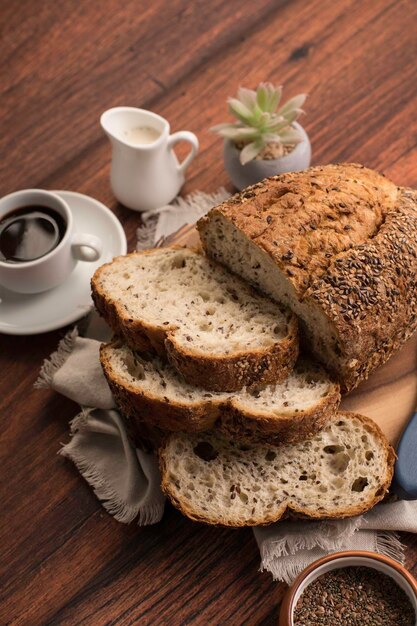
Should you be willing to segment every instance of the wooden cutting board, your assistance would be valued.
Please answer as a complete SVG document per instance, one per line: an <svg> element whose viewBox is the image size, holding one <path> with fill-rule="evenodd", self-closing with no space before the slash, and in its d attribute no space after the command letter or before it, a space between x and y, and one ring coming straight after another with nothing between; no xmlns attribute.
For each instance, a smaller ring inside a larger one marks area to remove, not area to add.
<svg viewBox="0 0 417 626"><path fill-rule="evenodd" d="M417 405L417 334L406 343L404 347L385 364L372 374L369 379L352 392L343 398L341 407L347 410L356 411L372 418L383 430L392 444L396 445L403 430ZM198 234L194 226L190 225L182 228L176 233L165 239L163 246L177 244L192 247L199 246L199 239Z"/></svg>

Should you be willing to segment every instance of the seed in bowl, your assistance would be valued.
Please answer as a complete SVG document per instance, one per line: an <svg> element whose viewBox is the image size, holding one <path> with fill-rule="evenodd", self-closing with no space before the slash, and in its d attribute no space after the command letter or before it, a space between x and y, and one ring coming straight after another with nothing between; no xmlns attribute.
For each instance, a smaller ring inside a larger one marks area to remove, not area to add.
<svg viewBox="0 0 417 626"><path fill-rule="evenodd" d="M330 571L314 580L303 592L296 606L293 620L294 626L334 626L338 624L345 624L351 626L415 626L416 620L416 615L408 597L392 578L387 575L365 566L351 566Z"/></svg>

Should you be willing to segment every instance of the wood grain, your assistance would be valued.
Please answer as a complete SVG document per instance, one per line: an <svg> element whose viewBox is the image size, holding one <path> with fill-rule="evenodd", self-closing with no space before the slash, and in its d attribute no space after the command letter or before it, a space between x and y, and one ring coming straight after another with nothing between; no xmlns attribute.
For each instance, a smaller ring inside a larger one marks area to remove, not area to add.
<svg viewBox="0 0 417 626"><path fill-rule="evenodd" d="M101 112L110 106L126 104L149 108L169 118L173 132L185 128L198 133L202 150L189 170L183 194L195 189L213 191L223 184L231 189L221 160L221 141L206 130L226 117L225 99L241 84L252 86L263 79L285 84L286 96L308 90L307 114L303 122L312 140L315 164L348 159L381 169L398 183L417 187L416 150L417 137L416 98L417 4L412 0L308 0L229 0L116 1L14 0L0 5L1 50L0 165L0 195L24 187L69 189L92 195L112 208L125 227L132 250L139 217L116 203L109 188L109 147L97 124ZM275 625L278 605L284 587L258 571L260 556L250 531L209 529L184 519L169 507L160 525L147 528L120 525L107 515L71 465L56 454L62 441L67 440L68 422L77 411L76 405L47 391L34 391L32 387L43 359L54 349L64 330L35 337L0 337L0 503L0 624L26 625L65 624L138 624ZM415 536L405 536L408 566L417 573L417 542ZM383 375L372 391L377 415L379 394L387 390ZM415 375L414 349L411 343L407 359L411 378ZM399 403L409 382L402 378L394 399Z"/></svg>

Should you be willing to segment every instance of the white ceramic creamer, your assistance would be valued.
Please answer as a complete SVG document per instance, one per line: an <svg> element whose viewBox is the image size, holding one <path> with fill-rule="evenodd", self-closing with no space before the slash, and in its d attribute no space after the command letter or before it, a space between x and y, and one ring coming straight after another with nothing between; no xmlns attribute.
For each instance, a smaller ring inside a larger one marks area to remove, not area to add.
<svg viewBox="0 0 417 626"><path fill-rule="evenodd" d="M112 145L111 186L115 197L128 208L139 211L147 211L166 205L176 197L184 182L186 169L198 152L199 143L196 135L188 131L180 131L170 135L170 126L167 120L160 116L147 110L131 107L116 107L108 110L102 114L100 122ZM172 149L178 141L187 141L191 146L191 151L181 164Z"/></svg>

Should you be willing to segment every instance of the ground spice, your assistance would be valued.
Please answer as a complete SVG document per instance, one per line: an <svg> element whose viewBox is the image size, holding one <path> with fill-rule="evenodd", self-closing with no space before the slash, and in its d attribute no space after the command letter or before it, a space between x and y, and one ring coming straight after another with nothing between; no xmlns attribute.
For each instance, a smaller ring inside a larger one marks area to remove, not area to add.
<svg viewBox="0 0 417 626"><path fill-rule="evenodd" d="M311 583L303 592L296 606L294 614L294 626L416 626L416 616L413 608L405 592L396 584L392 578L371 568L359 566L342 568L328 572Z"/></svg>

